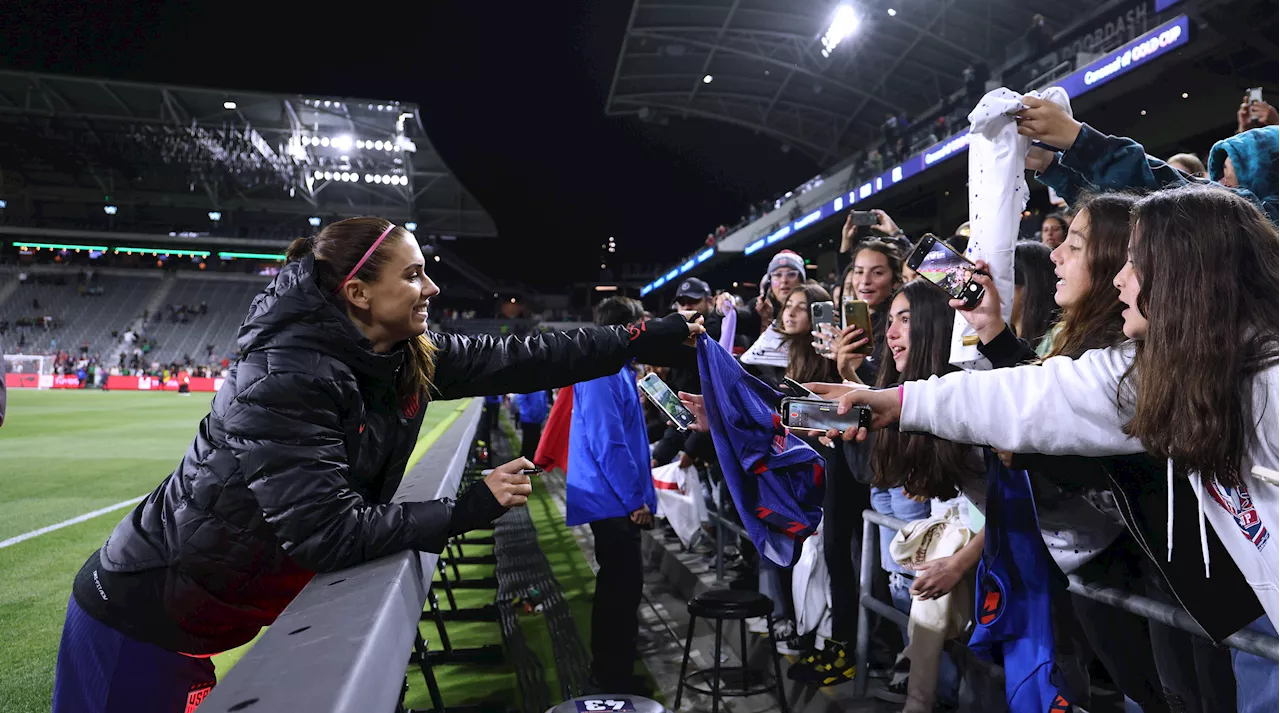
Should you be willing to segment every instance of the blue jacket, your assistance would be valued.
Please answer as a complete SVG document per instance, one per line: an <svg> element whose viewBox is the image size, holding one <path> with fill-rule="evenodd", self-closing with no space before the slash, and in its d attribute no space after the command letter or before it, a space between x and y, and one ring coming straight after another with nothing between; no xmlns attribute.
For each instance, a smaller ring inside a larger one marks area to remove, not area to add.
<svg viewBox="0 0 1280 713"><path fill-rule="evenodd" d="M1057 154L1057 160L1036 178L1043 184L1050 187L1069 204L1074 204L1081 193L1142 189L1173 188L1194 183L1213 185L1222 178L1224 158L1231 157L1240 188L1231 189L1263 210L1274 225L1277 221L1278 193L1276 180L1279 130L1274 126L1251 130L1217 142L1210 151L1210 181L1190 177L1160 159L1147 155L1143 146L1132 139L1104 134L1084 123L1075 142L1068 150Z"/></svg>
<svg viewBox="0 0 1280 713"><path fill-rule="evenodd" d="M657 502L651 474L647 432L634 371L628 365L617 374L574 385L572 422L570 429L566 505L566 524L572 526L615 517L624 517L646 505L656 512Z"/></svg>
<svg viewBox="0 0 1280 713"><path fill-rule="evenodd" d="M1063 678L1055 669L1055 630L1053 616L1053 598L1066 595L1067 578L1050 557L1042 536L1027 471L1010 471L988 450L987 455L987 500L985 544L977 572L975 627L968 646L981 658L1003 665L1009 713L1067 713L1071 708L1068 702L1081 699L1082 692L1067 691Z"/></svg>
<svg viewBox="0 0 1280 713"><path fill-rule="evenodd" d="M547 391L538 391L527 394L519 394L515 396L516 405L519 411L520 422L542 424L546 419L550 410L549 395Z"/></svg>
<svg viewBox="0 0 1280 713"><path fill-rule="evenodd" d="M722 472L747 533L760 553L778 566L791 567L800 554L802 541L814 532L822 516L826 461L802 440L787 431L775 409L782 395L743 370L736 360L717 343L703 334L697 342L698 364L710 431Z"/></svg>

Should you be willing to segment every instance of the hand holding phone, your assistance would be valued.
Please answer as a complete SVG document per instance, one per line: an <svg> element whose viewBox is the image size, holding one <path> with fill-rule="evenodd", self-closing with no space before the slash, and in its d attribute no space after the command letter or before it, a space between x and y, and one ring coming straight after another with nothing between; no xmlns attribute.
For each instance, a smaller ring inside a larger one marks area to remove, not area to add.
<svg viewBox="0 0 1280 713"><path fill-rule="evenodd" d="M873 333L868 304L863 300L845 298L842 304L843 328L857 327L862 330L862 335L867 339L867 343L854 350L857 354L869 355L873 353Z"/></svg>
<svg viewBox="0 0 1280 713"><path fill-rule="evenodd" d="M678 430L685 431L695 423L696 419L693 413L681 403L680 399L661 379L656 373L650 373L640 379L639 386L652 403L668 417Z"/></svg>
<svg viewBox="0 0 1280 713"><path fill-rule="evenodd" d="M827 432L832 430L845 431L849 429L866 428L871 425L871 409L864 407L855 407L841 414L837 403L816 398L787 398L782 401L782 413L784 425L791 429L820 432Z"/></svg>
<svg viewBox="0 0 1280 713"><path fill-rule="evenodd" d="M931 234L926 234L921 239L907 260L907 266L916 272L921 277L945 292L954 300L961 300L964 304L964 309L973 309L981 302L985 289L972 279L977 270L977 265Z"/></svg>

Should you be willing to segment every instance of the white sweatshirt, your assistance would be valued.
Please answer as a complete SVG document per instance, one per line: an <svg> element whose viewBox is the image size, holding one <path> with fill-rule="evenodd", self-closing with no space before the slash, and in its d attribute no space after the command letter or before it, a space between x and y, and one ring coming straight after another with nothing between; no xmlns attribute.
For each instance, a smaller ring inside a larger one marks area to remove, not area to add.
<svg viewBox="0 0 1280 713"><path fill-rule="evenodd" d="M979 372L962 372L904 384L900 429L904 431L923 431L948 440L988 445L1001 450L1052 455L1108 456L1143 452L1140 442L1124 434L1121 427L1133 417L1131 398L1117 406L1117 388L1135 353L1132 344L1119 347L1089 351L1076 361L1064 356L1047 359L1043 364ZM1280 465L1280 398L1280 368L1274 365L1255 376L1252 390L1255 431L1241 464L1243 487L1238 491L1216 485L1203 493L1198 474L1190 474L1202 515L1211 524L1245 578L1253 588L1273 625L1280 625L1280 545L1272 538L1280 524L1277 501L1279 488L1251 474L1255 465L1274 470ZM1208 550L1202 523L1202 556L1209 574ZM1172 530L1172 502L1170 498L1170 526Z"/></svg>

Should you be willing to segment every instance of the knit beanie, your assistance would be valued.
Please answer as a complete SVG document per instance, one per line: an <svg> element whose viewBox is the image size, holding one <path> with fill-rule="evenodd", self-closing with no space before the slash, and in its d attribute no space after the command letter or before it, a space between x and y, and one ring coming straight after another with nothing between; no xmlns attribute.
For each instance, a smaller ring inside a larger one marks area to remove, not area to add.
<svg viewBox="0 0 1280 713"><path fill-rule="evenodd" d="M781 267L791 268L797 270L800 274L801 283L807 280L807 276L804 261L798 254L790 250L782 250L773 257L770 262L766 273L771 274L777 269Z"/></svg>

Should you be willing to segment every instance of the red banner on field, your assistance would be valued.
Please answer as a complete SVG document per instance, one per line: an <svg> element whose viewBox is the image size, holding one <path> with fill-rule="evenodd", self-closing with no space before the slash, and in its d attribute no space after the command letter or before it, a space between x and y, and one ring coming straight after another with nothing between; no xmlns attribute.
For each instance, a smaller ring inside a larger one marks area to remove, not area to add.
<svg viewBox="0 0 1280 713"><path fill-rule="evenodd" d="M80 388L80 380L75 376L50 375L15 373L5 373L5 386L10 389L25 388L39 389L60 388Z"/></svg>
<svg viewBox="0 0 1280 713"><path fill-rule="evenodd" d="M178 391L180 382L175 378L164 380L159 377L109 376L107 382L107 388L113 390ZM223 378L191 377L188 385L191 392L215 392L222 386Z"/></svg>

